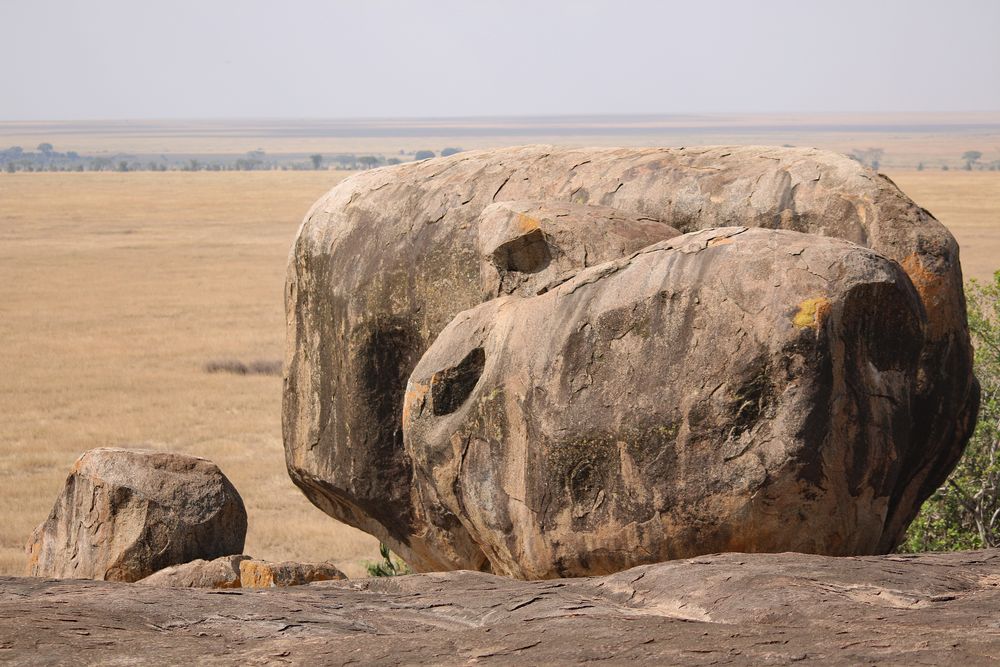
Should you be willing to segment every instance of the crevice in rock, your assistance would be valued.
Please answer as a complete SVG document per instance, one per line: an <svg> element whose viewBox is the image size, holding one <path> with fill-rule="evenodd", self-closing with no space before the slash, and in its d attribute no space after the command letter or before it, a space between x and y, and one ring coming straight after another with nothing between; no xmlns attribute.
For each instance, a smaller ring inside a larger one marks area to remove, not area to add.
<svg viewBox="0 0 1000 667"><path fill-rule="evenodd" d="M465 401L471 393L482 374L485 363L485 352L480 346L471 351L455 366L434 373L431 379L431 394L433 415L441 416L455 412Z"/></svg>

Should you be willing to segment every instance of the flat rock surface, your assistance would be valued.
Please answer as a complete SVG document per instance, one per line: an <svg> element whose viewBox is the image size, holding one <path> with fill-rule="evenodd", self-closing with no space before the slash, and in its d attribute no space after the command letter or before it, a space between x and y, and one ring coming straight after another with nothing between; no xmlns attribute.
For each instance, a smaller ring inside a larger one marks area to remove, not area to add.
<svg viewBox="0 0 1000 667"><path fill-rule="evenodd" d="M11 664L497 664L562 664L584 662L705 665L728 664L935 664L980 665L1000 661L1000 549L964 553L837 558L795 554L724 554L638 567L611 576L526 582L466 571L379 579L326 582L286 589L214 591L158 588L98 581L0 578L0 662Z"/></svg>

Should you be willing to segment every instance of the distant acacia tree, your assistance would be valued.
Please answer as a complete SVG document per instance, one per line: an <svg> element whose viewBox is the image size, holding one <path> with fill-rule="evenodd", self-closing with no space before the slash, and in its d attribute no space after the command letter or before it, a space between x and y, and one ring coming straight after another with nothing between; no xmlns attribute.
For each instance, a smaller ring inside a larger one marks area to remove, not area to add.
<svg viewBox="0 0 1000 667"><path fill-rule="evenodd" d="M357 162L364 168L371 168L379 164L379 160L376 156L368 155L364 155L357 158Z"/></svg>
<svg viewBox="0 0 1000 667"><path fill-rule="evenodd" d="M446 157L461 152L462 150L461 148L451 147L447 147L442 149L439 156Z"/></svg>
<svg viewBox="0 0 1000 667"><path fill-rule="evenodd" d="M980 151L970 150L963 153L962 158L966 163L966 170L972 170L975 163L977 163L980 158L982 158L982 154Z"/></svg>
<svg viewBox="0 0 1000 667"><path fill-rule="evenodd" d="M53 151L53 145L50 143L44 142L37 145L37 150L46 155L47 155Z"/></svg>
<svg viewBox="0 0 1000 667"><path fill-rule="evenodd" d="M319 170L323 162L323 156L320 154L314 154L309 156L312 162L314 170Z"/></svg>
<svg viewBox="0 0 1000 667"><path fill-rule="evenodd" d="M420 150L416 152L414 159L418 161L433 158L435 157L435 153L430 150Z"/></svg>
<svg viewBox="0 0 1000 667"><path fill-rule="evenodd" d="M866 149L854 149L848 156L859 162L868 166L877 171L880 166L880 160L884 153L884 149L875 147L871 147Z"/></svg>

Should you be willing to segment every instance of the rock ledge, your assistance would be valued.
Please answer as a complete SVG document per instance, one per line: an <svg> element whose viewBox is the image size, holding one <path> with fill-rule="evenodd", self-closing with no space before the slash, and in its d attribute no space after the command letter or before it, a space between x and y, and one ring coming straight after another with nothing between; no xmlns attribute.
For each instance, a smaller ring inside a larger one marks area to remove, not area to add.
<svg viewBox="0 0 1000 667"><path fill-rule="evenodd" d="M797 554L724 554L638 567L611 576L526 582L466 571L392 578L323 582L287 589L209 591L193 589L166 589L97 581L0 578L0 661L9 664L173 664L190 661L217 664L470 664L564 664L582 661L701 665L716 664L988 664L1000 659L1000 549L961 553L837 558Z"/></svg>

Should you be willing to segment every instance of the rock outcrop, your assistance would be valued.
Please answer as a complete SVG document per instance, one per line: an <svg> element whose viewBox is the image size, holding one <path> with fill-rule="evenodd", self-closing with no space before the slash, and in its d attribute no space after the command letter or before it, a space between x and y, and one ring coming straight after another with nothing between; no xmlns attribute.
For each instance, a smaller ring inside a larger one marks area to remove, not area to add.
<svg viewBox="0 0 1000 667"><path fill-rule="evenodd" d="M471 663L542 665L588 663L645 665L792 664L841 665L994 665L1000 653L1000 550L961 553L851 558L833 558L795 554L727 554L645 566L604 577L526 582L479 573L463 572L320 583L284 589L215 591L158 588L106 582L0 578L0 661L7 665L84 664L260 664L467 665Z"/></svg>
<svg viewBox="0 0 1000 667"><path fill-rule="evenodd" d="M164 587L197 588L272 588L304 585L312 582L347 579L346 575L330 563L271 562L253 559L245 555L234 555L215 559L211 561L199 560L163 569L139 581L141 585Z"/></svg>
<svg viewBox="0 0 1000 667"><path fill-rule="evenodd" d="M342 182L312 208L300 230L289 261L286 297L287 342L283 421L286 461L291 478L316 505L334 517L378 536L418 570L437 569L459 561L490 567L455 515L432 499L418 498L411 453L404 447L402 415L405 382L431 344L457 315L482 303L485 293L538 298L592 263L588 249L595 246L605 262L656 236L729 226L781 229L853 242L901 265L917 293L926 319L917 354L918 366L903 405L879 409L909 413L912 422L893 447L899 459L887 463L851 444L839 447L871 462L879 488L851 487L874 513L857 523L881 522L881 533L858 550L886 552L894 547L921 503L943 480L960 455L974 422L979 390L973 378L957 245L947 230L885 179L847 158L815 150L750 147L579 150L527 147L475 152L367 172ZM845 474L825 458L821 469L802 468L806 481ZM737 341L718 338L712 344L720 357L729 356ZM831 553L850 552L853 538L815 550ZM825 316L819 300L803 310L803 320ZM766 283L765 276L745 276L740 269L731 282ZM540 230L516 230L520 215L536 221ZM753 298L741 305L755 310L767 305ZM891 331L899 324L887 316L881 326ZM834 278L840 268L832 266L820 276ZM885 496L883 505L866 499Z"/></svg>
<svg viewBox="0 0 1000 667"><path fill-rule="evenodd" d="M48 519L35 530L28 545L28 575L41 577L101 579L128 582L137 581L169 566L242 553L248 520L240 495L215 464L205 459L179 454L154 451L102 448L87 452L77 460Z"/></svg>
<svg viewBox="0 0 1000 667"><path fill-rule="evenodd" d="M403 414L404 439L415 469L416 494L432 524L457 523L482 550L494 573L530 579L610 573L641 564L722 551L794 551L843 555L876 552L885 524L891 495L910 444L911 406L926 323L919 299L901 267L870 250L845 241L792 232L739 227L692 233L646 247L629 257L595 266L535 298L499 298L459 314L423 355L408 383ZM447 563L447 569L480 569L481 557ZM421 545L421 552L450 553L452 541Z"/></svg>
<svg viewBox="0 0 1000 667"><path fill-rule="evenodd" d="M648 217L628 216L613 208L569 203L527 202L520 201L492 204L483 211L478 224L478 248L480 255L482 288L484 299L510 294L532 296L546 291L570 278L583 268L628 255L654 243L678 236L680 231Z"/></svg>
<svg viewBox="0 0 1000 667"><path fill-rule="evenodd" d="M330 563L308 563L288 562L274 563L253 559L242 561L239 565L241 588L268 588L304 585L313 582L332 580L341 580L347 578L342 572Z"/></svg>
<svg viewBox="0 0 1000 667"><path fill-rule="evenodd" d="M164 568L138 581L138 584L150 586L192 588L241 588L241 579L240 564L251 557L242 554L221 557L210 561L199 559L183 564Z"/></svg>

